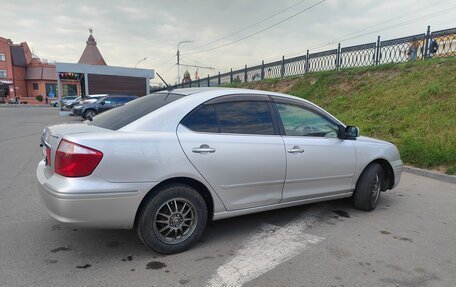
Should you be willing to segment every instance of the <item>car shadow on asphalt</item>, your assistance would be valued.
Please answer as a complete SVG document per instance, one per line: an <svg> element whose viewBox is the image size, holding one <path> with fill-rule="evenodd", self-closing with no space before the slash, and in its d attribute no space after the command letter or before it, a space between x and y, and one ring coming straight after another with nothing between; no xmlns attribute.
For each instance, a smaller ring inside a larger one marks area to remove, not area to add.
<svg viewBox="0 0 456 287"><path fill-rule="evenodd" d="M205 233L200 240L190 251L203 252L217 248L222 249L231 244L232 249L237 247L256 230L260 229L265 224L281 227L285 226L306 211L325 204L325 211L315 224L337 217L342 219L362 216L365 211L361 211L354 208L351 199L348 198L321 203L310 204L230 218L208 223ZM150 250L143 245L138 238L135 231L131 230L78 229L54 221L51 230L60 233L56 233L53 241L62 242L53 249L55 253L64 251L75 250L81 257L98 258L96 260L113 258L122 261L126 261L133 256L147 259L165 256ZM378 208L381 212L394 204L393 196L382 196Z"/></svg>

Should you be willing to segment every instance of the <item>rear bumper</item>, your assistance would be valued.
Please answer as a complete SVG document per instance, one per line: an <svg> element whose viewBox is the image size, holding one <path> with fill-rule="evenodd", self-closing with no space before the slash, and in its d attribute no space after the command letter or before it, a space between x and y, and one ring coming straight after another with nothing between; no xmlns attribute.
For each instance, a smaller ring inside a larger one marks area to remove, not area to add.
<svg viewBox="0 0 456 287"><path fill-rule="evenodd" d="M47 178L45 172L45 166L43 161L37 166L37 176L39 183L39 192L42 200L50 215L60 222L67 223L80 227L103 228L128 229L133 228L135 217L140 203L146 193L156 184L152 183L113 183L104 181L92 175L87 177L79 178L66 178L59 175L55 174Z"/></svg>
<svg viewBox="0 0 456 287"><path fill-rule="evenodd" d="M394 177L395 181L393 186L392 189L398 186L398 185L400 181L401 176L403 168L403 164L402 160L396 160L398 161L394 161L390 162L392 166L394 174Z"/></svg>

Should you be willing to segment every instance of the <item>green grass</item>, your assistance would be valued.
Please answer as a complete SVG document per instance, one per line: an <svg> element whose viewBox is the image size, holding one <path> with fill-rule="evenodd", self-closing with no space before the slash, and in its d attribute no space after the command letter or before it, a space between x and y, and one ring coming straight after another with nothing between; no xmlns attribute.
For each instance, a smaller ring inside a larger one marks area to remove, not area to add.
<svg viewBox="0 0 456 287"><path fill-rule="evenodd" d="M419 167L435 169L450 174L456 174L456 58L447 58L399 64L390 64L377 67L359 68L309 74L304 76L265 80L260 82L241 84L234 84L230 86L283 92L307 99L319 105L347 124L356 125L360 128L361 134L387 140L396 144L400 150L402 159L405 163Z"/></svg>

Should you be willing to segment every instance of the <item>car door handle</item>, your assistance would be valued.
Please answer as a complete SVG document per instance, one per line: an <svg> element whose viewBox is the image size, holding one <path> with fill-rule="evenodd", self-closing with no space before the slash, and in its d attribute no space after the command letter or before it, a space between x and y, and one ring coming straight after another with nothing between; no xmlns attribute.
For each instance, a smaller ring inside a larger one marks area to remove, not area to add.
<svg viewBox="0 0 456 287"><path fill-rule="evenodd" d="M302 153L305 151L298 146L294 146L293 148L287 150L288 153Z"/></svg>
<svg viewBox="0 0 456 287"><path fill-rule="evenodd" d="M194 148L193 147L192 152L197 153L213 153L217 150L214 148L212 148L208 145L204 144L199 147Z"/></svg>

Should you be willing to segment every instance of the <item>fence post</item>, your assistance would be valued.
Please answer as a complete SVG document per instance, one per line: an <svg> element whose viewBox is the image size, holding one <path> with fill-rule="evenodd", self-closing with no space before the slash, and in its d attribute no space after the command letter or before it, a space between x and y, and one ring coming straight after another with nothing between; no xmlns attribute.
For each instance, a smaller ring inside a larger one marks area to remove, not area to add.
<svg viewBox="0 0 456 287"><path fill-rule="evenodd" d="M218 86L222 85L221 84L221 79L220 70L218 73Z"/></svg>
<svg viewBox="0 0 456 287"><path fill-rule="evenodd" d="M378 36L376 45L375 56L375 65L379 65L380 59L381 43L380 36Z"/></svg>
<svg viewBox="0 0 456 287"><path fill-rule="evenodd" d="M231 67L230 76L230 83L233 83L233 70Z"/></svg>
<svg viewBox="0 0 456 287"><path fill-rule="evenodd" d="M282 57L281 68L280 72L281 78L283 78L285 73L285 60L283 55Z"/></svg>
<svg viewBox="0 0 456 287"><path fill-rule="evenodd" d="M247 65L245 65L244 74L244 81L246 84L247 80Z"/></svg>
<svg viewBox="0 0 456 287"><path fill-rule="evenodd" d="M305 73L308 73L309 71L309 51L308 49L306 54L305 69Z"/></svg>
<svg viewBox="0 0 456 287"><path fill-rule="evenodd" d="M262 61L261 72L261 80L264 80L265 73L264 70L264 60Z"/></svg>
<svg viewBox="0 0 456 287"><path fill-rule="evenodd" d="M340 66L341 56L341 44L339 43L338 45L336 57L336 70L339 70Z"/></svg>
<svg viewBox="0 0 456 287"><path fill-rule="evenodd" d="M200 78L198 76L197 85L199 88L200 86Z"/></svg>
<svg viewBox="0 0 456 287"><path fill-rule="evenodd" d="M427 27L427 32L426 32L424 44L423 51L423 59L429 58L430 52L429 54L430 38L430 26Z"/></svg>

